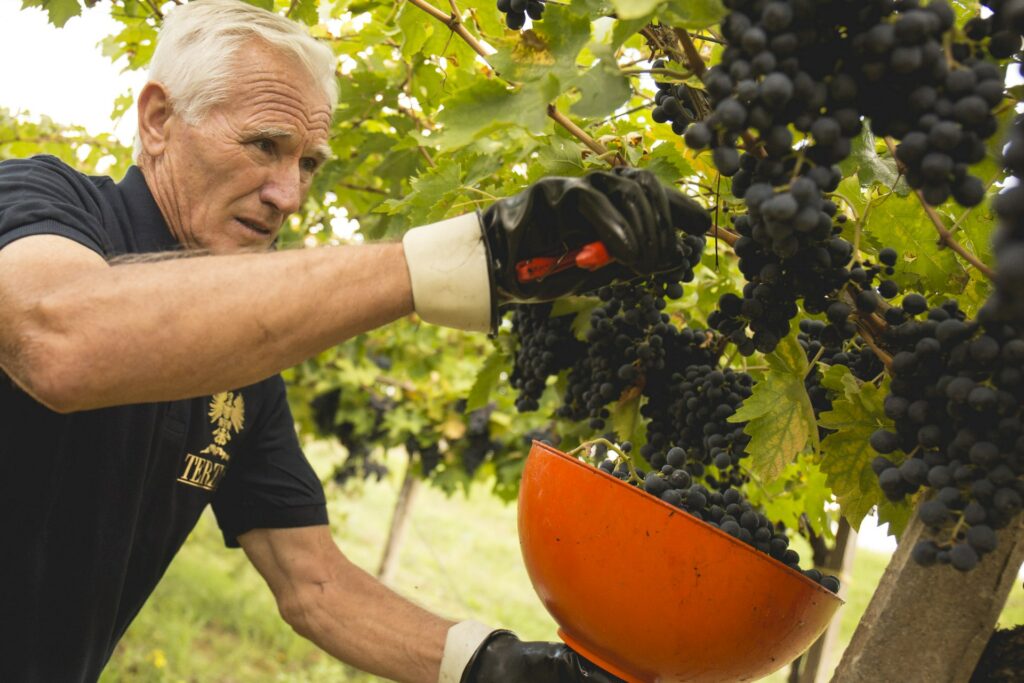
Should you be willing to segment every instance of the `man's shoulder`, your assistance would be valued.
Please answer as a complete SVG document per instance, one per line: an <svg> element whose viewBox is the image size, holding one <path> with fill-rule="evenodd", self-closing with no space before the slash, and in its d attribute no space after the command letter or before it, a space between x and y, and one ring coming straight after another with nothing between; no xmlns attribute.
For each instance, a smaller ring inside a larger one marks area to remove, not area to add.
<svg viewBox="0 0 1024 683"><path fill-rule="evenodd" d="M113 183L112 179L106 176L93 176L83 173L56 156L45 154L24 158L13 158L0 161L0 176L8 180L21 177L25 182L30 182L34 179L59 179L70 185L81 187L89 186L100 188Z"/></svg>

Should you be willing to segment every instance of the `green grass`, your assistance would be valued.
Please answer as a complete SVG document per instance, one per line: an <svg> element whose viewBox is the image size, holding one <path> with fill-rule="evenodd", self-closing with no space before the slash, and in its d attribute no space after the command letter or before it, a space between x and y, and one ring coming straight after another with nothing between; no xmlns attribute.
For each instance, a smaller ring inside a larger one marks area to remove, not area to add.
<svg viewBox="0 0 1024 683"><path fill-rule="evenodd" d="M342 665L296 635L279 619L272 595L240 550L225 549L211 514L206 514L121 642L101 682L271 682L282 683L370 682L382 680ZM418 603L450 618L472 618L513 629L526 640L555 639L555 625L536 598L521 561L516 532L516 506L502 504L481 485L467 498L460 494L450 498L435 489L421 487L414 505L393 588ZM359 483L356 488L328 490L332 528L340 547L352 560L369 571L376 573L400 482L397 476L384 482ZM883 554L858 550L840 623L840 649L848 642L889 559ZM1024 623L1024 589L1017 581L999 622L1003 627ZM311 458L324 474L338 454L326 446L311 449ZM781 683L787 678L785 669L763 680Z"/></svg>

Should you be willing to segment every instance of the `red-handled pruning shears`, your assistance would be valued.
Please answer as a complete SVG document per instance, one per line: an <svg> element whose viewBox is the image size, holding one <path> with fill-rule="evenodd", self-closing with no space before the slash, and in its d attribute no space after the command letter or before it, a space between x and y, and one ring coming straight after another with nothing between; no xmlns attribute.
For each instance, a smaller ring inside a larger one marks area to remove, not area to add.
<svg viewBox="0 0 1024 683"><path fill-rule="evenodd" d="M604 244L599 241L594 241L574 250L569 250L557 257L549 256L537 257L518 262L516 266L517 277L518 281L523 283L542 279L552 274L563 271L572 267L577 267L591 271L597 270L614 260L608 252Z"/></svg>

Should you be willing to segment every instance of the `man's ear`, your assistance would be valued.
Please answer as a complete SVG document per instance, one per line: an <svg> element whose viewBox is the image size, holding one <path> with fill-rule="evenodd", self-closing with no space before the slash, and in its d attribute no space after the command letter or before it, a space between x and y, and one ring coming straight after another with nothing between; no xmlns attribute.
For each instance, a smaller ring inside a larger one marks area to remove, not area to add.
<svg viewBox="0 0 1024 683"><path fill-rule="evenodd" d="M138 116L138 133L142 146L143 152L148 156L154 158L159 157L165 150L170 132L167 124L172 114L168 93L162 84L154 81L146 83L139 96L137 104Z"/></svg>

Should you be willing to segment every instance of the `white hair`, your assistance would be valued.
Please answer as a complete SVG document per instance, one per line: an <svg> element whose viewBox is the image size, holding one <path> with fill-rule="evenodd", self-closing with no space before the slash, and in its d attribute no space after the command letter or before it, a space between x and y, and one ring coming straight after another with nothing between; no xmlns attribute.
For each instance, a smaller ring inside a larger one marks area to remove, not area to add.
<svg viewBox="0 0 1024 683"><path fill-rule="evenodd" d="M296 58L319 84L327 101L333 105L338 97L338 86L335 75L336 58L330 48L310 36L303 26L283 16L253 6L239 0L195 0L174 10L164 20L150 65L148 79L163 84L168 93L172 110L189 124L196 125L214 106L227 101L237 72L244 63L235 58L240 47L254 38L261 40L277 52ZM140 137L136 134L134 156L136 163L142 150Z"/></svg>

